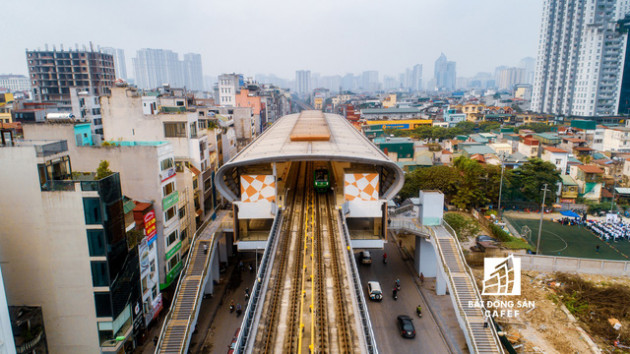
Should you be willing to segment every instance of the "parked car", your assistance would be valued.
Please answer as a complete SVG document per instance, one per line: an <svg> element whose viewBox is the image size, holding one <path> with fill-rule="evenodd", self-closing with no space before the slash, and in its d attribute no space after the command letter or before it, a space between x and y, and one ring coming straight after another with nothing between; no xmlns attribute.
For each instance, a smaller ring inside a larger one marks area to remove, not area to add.
<svg viewBox="0 0 630 354"><path fill-rule="evenodd" d="M409 316L403 315L399 315L397 318L398 321L398 325L401 332L401 336L404 338L415 338L416 333L412 320Z"/></svg>
<svg viewBox="0 0 630 354"><path fill-rule="evenodd" d="M362 251L361 254L361 263L364 264L368 264L368 265L372 263L372 259L369 251Z"/></svg>
<svg viewBox="0 0 630 354"><path fill-rule="evenodd" d="M383 298L382 289L379 282L377 281L368 281L367 286L369 296L370 300L377 301L381 301Z"/></svg>
<svg viewBox="0 0 630 354"><path fill-rule="evenodd" d="M496 239L491 237L487 235L480 235L476 237L476 244L480 251L484 252L488 249L498 249L498 243Z"/></svg>
<svg viewBox="0 0 630 354"><path fill-rule="evenodd" d="M236 348L236 347L238 336L240 332L240 326L235 332L233 339L231 343L228 347L228 354L233 354Z"/></svg>

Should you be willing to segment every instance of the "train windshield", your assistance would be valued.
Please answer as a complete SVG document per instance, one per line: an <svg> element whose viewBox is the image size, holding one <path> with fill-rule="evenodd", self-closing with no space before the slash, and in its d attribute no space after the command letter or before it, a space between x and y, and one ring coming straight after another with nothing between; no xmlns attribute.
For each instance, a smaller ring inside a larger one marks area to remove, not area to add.
<svg viewBox="0 0 630 354"><path fill-rule="evenodd" d="M326 181L327 179L327 171L325 170L317 170L316 173L316 177L315 177L317 181Z"/></svg>

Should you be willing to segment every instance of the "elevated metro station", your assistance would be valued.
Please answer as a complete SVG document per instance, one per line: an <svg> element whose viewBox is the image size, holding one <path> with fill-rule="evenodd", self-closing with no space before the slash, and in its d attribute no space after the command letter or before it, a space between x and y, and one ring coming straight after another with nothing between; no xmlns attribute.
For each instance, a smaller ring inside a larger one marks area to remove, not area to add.
<svg viewBox="0 0 630 354"><path fill-rule="evenodd" d="M282 118L231 160L220 168L215 179L218 190L234 205L234 241L239 250L264 249L267 245L267 239L274 219L279 209L286 207L288 194L295 179L306 179L305 173L313 176L313 188L320 192L332 192L335 207L343 210L354 248L382 248L387 232L387 203L402 187L404 180L402 170L341 116L314 111L303 111L302 113L289 115ZM299 173L299 162L311 162L309 169Z"/></svg>

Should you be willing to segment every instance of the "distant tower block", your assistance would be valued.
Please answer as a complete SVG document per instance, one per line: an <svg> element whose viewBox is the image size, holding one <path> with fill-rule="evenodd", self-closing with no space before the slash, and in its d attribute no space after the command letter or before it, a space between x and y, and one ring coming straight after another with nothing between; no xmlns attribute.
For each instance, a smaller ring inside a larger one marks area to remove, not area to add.
<svg viewBox="0 0 630 354"><path fill-rule="evenodd" d="M420 201L419 212L419 220L422 225L429 226L439 225L442 223L444 206L444 195L439 191L420 191L419 197Z"/></svg>

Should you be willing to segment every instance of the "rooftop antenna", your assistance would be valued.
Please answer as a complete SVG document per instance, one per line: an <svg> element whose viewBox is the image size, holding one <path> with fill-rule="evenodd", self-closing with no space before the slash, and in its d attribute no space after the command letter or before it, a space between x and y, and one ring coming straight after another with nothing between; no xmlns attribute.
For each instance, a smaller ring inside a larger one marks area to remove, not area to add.
<svg viewBox="0 0 630 354"><path fill-rule="evenodd" d="M75 50L78 51L79 51L79 48L78 43L75 43Z"/></svg>
<svg viewBox="0 0 630 354"><path fill-rule="evenodd" d="M48 51L49 50L48 45L46 42L45 46L45 50Z"/></svg>
<svg viewBox="0 0 630 354"><path fill-rule="evenodd" d="M56 51L56 45L53 44L53 51Z"/></svg>
<svg viewBox="0 0 630 354"><path fill-rule="evenodd" d="M63 44L60 44L60 51L63 51Z"/></svg>
<svg viewBox="0 0 630 354"><path fill-rule="evenodd" d="M92 41L89 42L90 46L90 51L93 52L94 50Z"/></svg>

